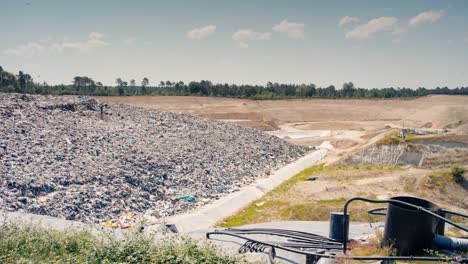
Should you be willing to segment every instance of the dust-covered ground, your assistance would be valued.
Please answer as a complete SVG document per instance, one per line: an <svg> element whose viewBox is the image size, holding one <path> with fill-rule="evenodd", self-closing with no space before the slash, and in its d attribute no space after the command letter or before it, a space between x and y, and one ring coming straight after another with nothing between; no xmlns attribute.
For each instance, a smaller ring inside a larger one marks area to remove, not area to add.
<svg viewBox="0 0 468 264"><path fill-rule="evenodd" d="M255 100L209 97L158 96L124 97L97 97L100 101L116 103L123 103L153 109L191 114L235 123L244 126L266 131L280 131L283 139L296 144L308 146L317 146L328 140L335 149L328 154L328 161L337 161L348 154L377 141L393 128L407 127L434 130L441 129L446 127L453 128L457 134L468 134L468 96L460 96L437 95L418 98L404 99L301 99L279 100ZM310 136L303 136L305 132L310 132ZM327 133L314 133L318 131Z"/></svg>
<svg viewBox="0 0 468 264"><path fill-rule="evenodd" d="M410 99L302 99L280 100L253 100L207 97L158 96L124 97L99 97L100 101L116 103L122 103L139 106L146 108L199 115L238 123L264 130L274 130L283 125L288 124L292 127L304 130L324 129L337 130L369 130L383 127L388 123L414 127L441 128L447 124L456 122L467 117L468 109L468 96L451 96L441 95Z"/></svg>

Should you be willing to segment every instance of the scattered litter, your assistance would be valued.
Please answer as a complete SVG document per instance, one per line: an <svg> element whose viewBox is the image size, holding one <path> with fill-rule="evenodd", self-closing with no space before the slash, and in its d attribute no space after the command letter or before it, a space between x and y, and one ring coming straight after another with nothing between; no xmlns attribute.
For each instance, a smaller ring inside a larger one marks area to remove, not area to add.
<svg viewBox="0 0 468 264"><path fill-rule="evenodd" d="M307 181L315 181L319 178L317 177L311 177L306 180Z"/></svg>
<svg viewBox="0 0 468 264"><path fill-rule="evenodd" d="M185 200L189 202L194 202L196 198L194 196L190 195L183 195L185 196L180 196L176 198L177 201L181 200Z"/></svg>
<svg viewBox="0 0 468 264"><path fill-rule="evenodd" d="M128 219L132 219L135 215L135 213L131 212L127 212L127 217Z"/></svg>
<svg viewBox="0 0 468 264"><path fill-rule="evenodd" d="M165 225L170 231L174 233L178 233L178 230L174 224L165 224Z"/></svg>
<svg viewBox="0 0 468 264"><path fill-rule="evenodd" d="M117 223L113 223L110 221L106 221L104 224L105 227L113 228L117 228L118 226L118 224Z"/></svg>
<svg viewBox="0 0 468 264"><path fill-rule="evenodd" d="M261 205L265 204L265 201L262 201L255 204L257 207L263 206Z"/></svg>

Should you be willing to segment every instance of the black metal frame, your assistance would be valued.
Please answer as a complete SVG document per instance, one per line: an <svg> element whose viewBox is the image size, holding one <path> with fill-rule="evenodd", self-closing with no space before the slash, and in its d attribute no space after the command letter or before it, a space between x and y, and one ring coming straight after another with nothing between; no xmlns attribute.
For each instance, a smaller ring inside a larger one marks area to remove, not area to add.
<svg viewBox="0 0 468 264"><path fill-rule="evenodd" d="M450 220L420 206L415 205L410 203L392 199L382 200L371 199L362 197L355 197L347 200L344 206L344 210L343 211L344 215L347 215L348 207L351 202L356 201L363 201L371 203L386 203L391 204L389 203L404 205L415 209L422 212L429 214L434 217L460 229L468 233L468 229ZM458 213L444 210L445 213L455 214L455 215L464 217L468 219L468 216ZM347 246L347 239L344 239L343 253L346 254ZM343 224L343 229L344 235L348 234L347 226L345 222ZM377 208L380 209L382 208Z"/></svg>
<svg viewBox="0 0 468 264"><path fill-rule="evenodd" d="M266 252L266 248L272 248L268 254L271 261L275 257L276 249L282 250L306 256L306 263L315 263L321 258L337 258L341 257L353 260L394 261L436 261L449 262L468 263L468 256L442 257L416 256L350 256L346 255L348 242L346 238L343 243L326 237L310 233L283 229L257 228L245 229L230 228L223 230L217 230L212 232L208 232L205 236L209 239L214 235L224 235L246 240L246 243L238 250L241 252ZM405 202L391 199L383 200L378 200L359 197L355 197L345 201L343 213L347 215L349 204L354 201L362 201L372 203L392 203L399 204L411 207L428 214L467 232L468 229L446 218L436 214L424 208ZM287 238L288 242L272 242L260 241L244 235L253 235L257 234L277 236ZM343 237L347 238L349 231L345 221L343 221ZM374 214L385 215L381 212L386 208L377 208L368 212ZM444 210L442 211L446 213L468 218L468 216L460 213Z"/></svg>

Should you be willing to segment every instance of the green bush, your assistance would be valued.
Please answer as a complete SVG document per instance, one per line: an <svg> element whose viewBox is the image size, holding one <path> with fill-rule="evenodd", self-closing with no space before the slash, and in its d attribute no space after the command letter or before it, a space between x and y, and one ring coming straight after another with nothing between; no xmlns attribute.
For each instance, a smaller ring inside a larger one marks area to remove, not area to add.
<svg viewBox="0 0 468 264"><path fill-rule="evenodd" d="M456 166L457 165L453 166L451 170L451 174L453 178L454 181L459 184L464 183L465 180L463 175L465 171L464 167Z"/></svg>
<svg viewBox="0 0 468 264"><path fill-rule="evenodd" d="M131 263L239 263L240 259L234 256L228 256L212 244L183 237L168 236L167 238L156 240L150 235L137 232L131 232L123 238L116 238L111 234L107 232L90 233L89 231L60 231L45 229L34 225L30 226L21 224L4 223L0 228L0 263Z"/></svg>

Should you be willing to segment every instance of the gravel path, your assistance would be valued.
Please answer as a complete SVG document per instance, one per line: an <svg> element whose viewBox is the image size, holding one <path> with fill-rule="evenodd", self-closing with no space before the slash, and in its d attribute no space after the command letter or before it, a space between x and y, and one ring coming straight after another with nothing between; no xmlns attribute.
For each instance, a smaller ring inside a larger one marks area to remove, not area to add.
<svg viewBox="0 0 468 264"><path fill-rule="evenodd" d="M116 218L129 212L141 214L146 212L157 218L191 210L234 191L260 177L299 158L309 152L308 148L292 145L278 138L253 129L189 115L150 110L124 105L108 105L104 110L104 121L100 115L99 104L93 99L68 96L62 97L0 94L0 209L11 211L21 211L89 222L99 222Z"/></svg>

